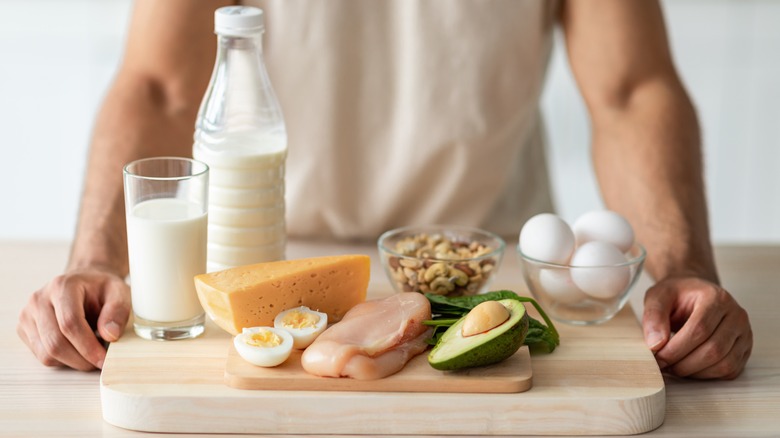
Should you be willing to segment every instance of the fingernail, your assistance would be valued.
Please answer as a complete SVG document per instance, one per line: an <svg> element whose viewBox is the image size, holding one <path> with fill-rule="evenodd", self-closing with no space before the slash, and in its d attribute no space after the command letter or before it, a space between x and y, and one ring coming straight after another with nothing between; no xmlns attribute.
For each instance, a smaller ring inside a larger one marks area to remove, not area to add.
<svg viewBox="0 0 780 438"><path fill-rule="evenodd" d="M112 342L118 340L121 334L121 329L118 324L113 321L110 321L105 324L105 328L106 332L110 335L111 339L106 339Z"/></svg>
<svg viewBox="0 0 780 438"><path fill-rule="evenodd" d="M655 350L655 348L663 342L664 338L663 334L659 332L652 332L647 335L646 339L646 343L651 350Z"/></svg>

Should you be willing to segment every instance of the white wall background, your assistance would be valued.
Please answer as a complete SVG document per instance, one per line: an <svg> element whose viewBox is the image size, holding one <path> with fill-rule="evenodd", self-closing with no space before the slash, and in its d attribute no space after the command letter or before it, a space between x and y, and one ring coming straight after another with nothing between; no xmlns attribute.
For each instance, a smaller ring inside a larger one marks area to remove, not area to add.
<svg viewBox="0 0 780 438"><path fill-rule="evenodd" d="M131 3L127 0L0 0L0 121L2 128L0 175L0 239L69 239L74 229L88 144L95 113L120 59ZM714 240L719 243L742 242L780 242L780 2L771 0L665 0L664 4L674 54L681 74L697 106L704 135L706 175ZM572 218L601 204L589 163L587 117L559 44L553 58L543 102L551 141L550 160L557 204L563 217Z"/></svg>

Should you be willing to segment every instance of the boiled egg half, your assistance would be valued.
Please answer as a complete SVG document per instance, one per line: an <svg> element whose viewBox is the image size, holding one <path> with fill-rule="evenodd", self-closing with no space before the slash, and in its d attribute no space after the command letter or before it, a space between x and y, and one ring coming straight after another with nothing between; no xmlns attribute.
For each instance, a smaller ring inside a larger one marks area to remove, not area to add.
<svg viewBox="0 0 780 438"><path fill-rule="evenodd" d="M242 332L234 337L234 346L239 355L245 360L255 365L263 367L274 367L284 362L290 355L294 344L292 335L288 332L284 330L271 327L252 327L250 328L244 328Z"/></svg>
<svg viewBox="0 0 780 438"><path fill-rule="evenodd" d="M293 347L297 349L305 349L324 331L327 326L327 314L312 310L304 305L296 308L289 309L282 312L277 315L274 320L274 327L289 332L292 336L294 343Z"/></svg>

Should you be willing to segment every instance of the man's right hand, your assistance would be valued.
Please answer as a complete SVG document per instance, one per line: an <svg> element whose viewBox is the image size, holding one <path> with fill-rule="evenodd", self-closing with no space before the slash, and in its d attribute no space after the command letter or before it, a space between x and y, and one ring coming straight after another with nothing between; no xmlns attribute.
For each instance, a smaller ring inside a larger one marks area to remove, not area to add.
<svg viewBox="0 0 780 438"><path fill-rule="evenodd" d="M124 280L116 274L98 269L84 269L60 275L34 293L21 313L16 332L42 363L47 366L65 366L84 371L102 368L106 350L96 336L95 330L103 340L110 342L116 341L122 335L131 311L130 289Z"/></svg>

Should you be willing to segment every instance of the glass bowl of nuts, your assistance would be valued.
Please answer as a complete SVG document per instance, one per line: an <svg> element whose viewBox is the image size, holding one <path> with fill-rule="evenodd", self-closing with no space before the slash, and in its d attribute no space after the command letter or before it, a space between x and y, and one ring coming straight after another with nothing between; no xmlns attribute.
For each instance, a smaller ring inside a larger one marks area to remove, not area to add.
<svg viewBox="0 0 780 438"><path fill-rule="evenodd" d="M397 292L409 292L413 291L448 296L474 295L485 291L492 276L500 265L506 245L503 239L492 233L474 228L458 226L434 226L405 227L388 231L381 235L378 241L378 247L384 269L391 283Z"/></svg>

